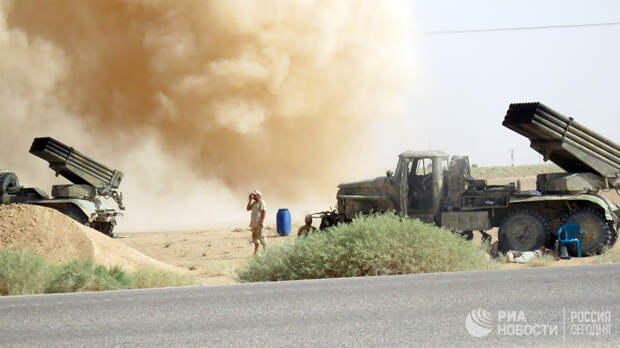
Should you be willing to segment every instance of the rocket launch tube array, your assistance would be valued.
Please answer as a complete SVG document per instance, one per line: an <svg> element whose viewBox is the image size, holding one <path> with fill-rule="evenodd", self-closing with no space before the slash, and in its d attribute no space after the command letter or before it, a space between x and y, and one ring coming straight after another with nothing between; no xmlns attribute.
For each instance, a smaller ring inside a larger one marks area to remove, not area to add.
<svg viewBox="0 0 620 348"><path fill-rule="evenodd" d="M568 172L592 172L608 179L618 179L620 175L620 149L619 145L541 103L515 103L510 105L503 122L504 126L530 139L532 148L542 154L545 159L549 159Z"/></svg>
<svg viewBox="0 0 620 348"><path fill-rule="evenodd" d="M57 175L61 175L70 181L75 184L87 184L102 189L113 189L118 188L123 177L123 173L117 170L113 170L98 162L84 155L78 151L50 137L43 137L41 138L35 138L30 149L30 153L49 162L51 169L55 171Z"/></svg>

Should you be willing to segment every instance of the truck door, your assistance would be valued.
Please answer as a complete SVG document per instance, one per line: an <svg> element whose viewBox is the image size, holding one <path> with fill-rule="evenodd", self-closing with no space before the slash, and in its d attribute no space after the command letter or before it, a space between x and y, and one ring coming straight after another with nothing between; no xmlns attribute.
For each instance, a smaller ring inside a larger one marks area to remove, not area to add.
<svg viewBox="0 0 620 348"><path fill-rule="evenodd" d="M407 216L409 207L409 175L411 171L412 163L411 159L405 158L401 158L398 163L396 171L396 175L398 187L400 206L400 216Z"/></svg>
<svg viewBox="0 0 620 348"><path fill-rule="evenodd" d="M419 158L414 161L409 177L409 193L410 209L411 213L427 213L433 209L433 184L432 180L433 170L433 162L431 158Z"/></svg>

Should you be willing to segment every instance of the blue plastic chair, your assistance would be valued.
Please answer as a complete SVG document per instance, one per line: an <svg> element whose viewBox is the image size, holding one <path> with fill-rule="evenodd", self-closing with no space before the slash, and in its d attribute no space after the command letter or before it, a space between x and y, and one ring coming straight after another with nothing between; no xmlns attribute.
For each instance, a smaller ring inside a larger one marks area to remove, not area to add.
<svg viewBox="0 0 620 348"><path fill-rule="evenodd" d="M558 248L563 245L570 243L577 243L578 257L581 257L582 246L583 230L581 226L575 223L566 223L559 228L558 235Z"/></svg>

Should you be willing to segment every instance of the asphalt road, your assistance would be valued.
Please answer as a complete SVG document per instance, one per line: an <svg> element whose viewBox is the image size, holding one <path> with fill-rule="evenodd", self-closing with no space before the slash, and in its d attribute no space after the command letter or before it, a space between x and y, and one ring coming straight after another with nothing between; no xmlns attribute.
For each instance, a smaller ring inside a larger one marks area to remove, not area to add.
<svg viewBox="0 0 620 348"><path fill-rule="evenodd" d="M395 276L248 284L226 286L177 288L89 293L4 297L0 298L0 346L7 346L255 346L578 346L620 346L620 265L597 265L589 266ZM468 314L475 319L466 326Z"/></svg>

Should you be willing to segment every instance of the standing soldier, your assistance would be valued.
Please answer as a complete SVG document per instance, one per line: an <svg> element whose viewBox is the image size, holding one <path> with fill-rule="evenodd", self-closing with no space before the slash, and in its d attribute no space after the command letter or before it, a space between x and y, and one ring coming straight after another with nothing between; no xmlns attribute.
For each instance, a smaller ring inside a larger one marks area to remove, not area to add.
<svg viewBox="0 0 620 348"><path fill-rule="evenodd" d="M266 205L262 198L261 192L257 190L249 194L249 200L247 204L246 210L251 212L251 216L250 225L252 232L252 240L254 244L254 254L256 255L259 247L259 243L262 245L264 250L266 249L266 241L263 235L263 227L266 214Z"/></svg>

